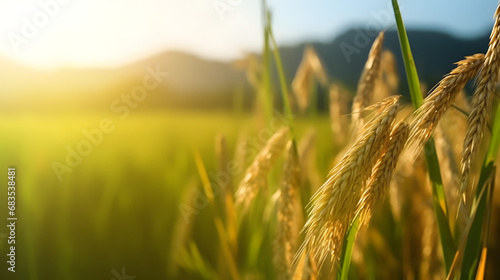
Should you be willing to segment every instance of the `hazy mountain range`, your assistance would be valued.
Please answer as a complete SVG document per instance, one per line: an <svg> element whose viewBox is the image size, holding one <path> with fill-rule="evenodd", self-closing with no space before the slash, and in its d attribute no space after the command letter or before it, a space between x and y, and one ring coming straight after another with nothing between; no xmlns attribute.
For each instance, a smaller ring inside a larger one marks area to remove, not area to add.
<svg viewBox="0 0 500 280"><path fill-rule="evenodd" d="M177 52L166 52L122 67L111 69L60 69L56 71L44 72L25 67L4 59L0 59L0 110L12 112L49 111L57 110L70 111L81 109L90 110L110 110L111 104L123 94L128 95L134 87L140 85L147 74L147 67L158 67L170 74L160 86L150 91L147 98L138 105L143 108L229 108L233 103L235 92L243 92L248 105L253 98L253 93L243 70L235 68L234 62L221 62L205 60L189 54ZM305 46L309 45L313 46L322 60L331 78L342 82L349 88L354 89L375 36L369 36L368 42L362 42L359 30L350 30L328 42L313 42L292 46L287 46L280 49L287 78L289 83L294 76ZM486 33L474 39L460 39L442 32L410 30L408 33L415 61L421 80L432 86L454 67L453 63L461 60L464 56L487 51L488 37ZM396 31L387 31L385 38L384 48L392 50L397 57L401 80L400 93L407 95L407 91L403 63L400 57L398 38ZM346 56L346 46L352 53Z"/></svg>

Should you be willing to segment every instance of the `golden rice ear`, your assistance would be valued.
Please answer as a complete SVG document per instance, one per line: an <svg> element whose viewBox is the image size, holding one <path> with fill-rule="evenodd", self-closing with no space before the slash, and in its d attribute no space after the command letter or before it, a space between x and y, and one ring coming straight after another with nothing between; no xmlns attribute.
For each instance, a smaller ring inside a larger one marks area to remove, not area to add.
<svg viewBox="0 0 500 280"><path fill-rule="evenodd" d="M311 252L320 267L329 255L332 262L336 262L339 257L345 232L355 213L356 207L365 184L371 174L372 168L382 151L382 147L389 135L390 129L397 113L399 97L391 97L374 106L378 109L377 115L363 127L359 137L335 167L330 171L328 179L314 195L310 203L309 217L304 227L306 235L300 250Z"/></svg>
<svg viewBox="0 0 500 280"><path fill-rule="evenodd" d="M295 76L292 82L292 89L296 98L298 107L300 112L303 113L308 109L312 86L315 78L324 86L328 86L328 77L321 61L314 49L309 46L305 48L303 56L301 61L299 65Z"/></svg>
<svg viewBox="0 0 500 280"><path fill-rule="evenodd" d="M380 77L380 65L383 41L384 41L384 33L380 32L378 36L375 40L370 50L369 55L358 83L357 91L353 101L352 110L352 124L355 131L362 127L363 121L361 114L362 110L372 103L373 96L376 82Z"/></svg>
<svg viewBox="0 0 500 280"><path fill-rule="evenodd" d="M387 86L389 92L388 95L396 95L399 87L400 79L399 74L397 66L397 61L394 53L389 50L384 50L382 54L382 73L383 77L382 78Z"/></svg>
<svg viewBox="0 0 500 280"><path fill-rule="evenodd" d="M297 247L301 217L296 214L301 212L301 207L298 196L298 191L300 180L300 168L295 149L292 141L288 141L286 148L287 155L284 167L280 191L280 195L277 202L277 233L274 245L274 255L273 259L279 279L290 279L292 274L291 269L294 255Z"/></svg>
<svg viewBox="0 0 500 280"><path fill-rule="evenodd" d="M384 145L384 150L381 156L377 161L374 167L366 188L362 195L358 203L356 213L362 223L367 225L377 204L381 203L384 198L388 188L398 160L408 138L409 132L409 125L404 122L400 122L393 128L386 143Z"/></svg>
<svg viewBox="0 0 500 280"><path fill-rule="evenodd" d="M469 80L475 76L479 70L484 60L484 54L474 54L476 55L466 57L465 59L458 62L458 66L442 79L439 83L424 100L421 106L415 112L411 126L411 130L409 144L415 152L415 156L422 150L423 146L430 138L436 127L443 116L450 107L457 96L461 91Z"/></svg>
<svg viewBox="0 0 500 280"><path fill-rule="evenodd" d="M248 209L249 205L252 203L260 189L267 189L267 176L274 163L283 151L283 147L288 139L289 129L285 127L276 132L267 142L261 151L257 155L253 162L246 171L244 178L235 194L236 198L236 206L243 206L244 210Z"/></svg>
<svg viewBox="0 0 500 280"><path fill-rule="evenodd" d="M309 104L310 93L313 81L313 70L311 66L307 60L307 55L304 54L303 58L298 68L295 76L292 82L292 89L300 112L303 113L305 112Z"/></svg>
<svg viewBox="0 0 500 280"><path fill-rule="evenodd" d="M491 113L491 109L500 72L500 56L500 4L495 12L495 23L491 33L489 47L485 56L481 70L478 75L476 89L473 96L471 105L472 109L468 119L468 127L463 146L463 151L461 163L461 193L463 193L468 189L470 173L471 168L475 162L478 149L481 145L481 141ZM466 193L464 197L469 196Z"/></svg>
<svg viewBox="0 0 500 280"><path fill-rule="evenodd" d="M309 64L313 71L314 75L323 86L326 87L328 86L328 76L324 66L321 60L316 52L313 47L310 46L306 48L306 56Z"/></svg>
<svg viewBox="0 0 500 280"><path fill-rule="evenodd" d="M391 51L387 50L383 50L381 57L380 76L376 79L374 91L373 96L373 102L378 102L392 95L396 95L399 85L399 76L397 71L396 60L394 55Z"/></svg>

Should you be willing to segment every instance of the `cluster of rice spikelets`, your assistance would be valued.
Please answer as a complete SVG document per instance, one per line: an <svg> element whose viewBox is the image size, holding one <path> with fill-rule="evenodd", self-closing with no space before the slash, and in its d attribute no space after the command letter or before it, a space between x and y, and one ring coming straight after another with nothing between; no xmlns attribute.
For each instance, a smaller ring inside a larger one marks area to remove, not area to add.
<svg viewBox="0 0 500 280"><path fill-rule="evenodd" d="M495 93L496 85L499 79L500 57L500 5L498 7L495 14L495 23L491 33L489 47L485 56L483 64L477 78L477 86L472 99L472 110L469 115L468 120L468 127L463 146L463 151L461 163L461 183L460 187L462 192L466 190L469 182L470 170L474 162L475 157L479 148L490 113Z"/></svg>
<svg viewBox="0 0 500 280"><path fill-rule="evenodd" d="M281 154L288 139L289 129L285 127L276 132L267 142L261 151L257 155L255 159L245 172L245 176L235 194L236 200L236 205L243 205L244 209L247 209L250 204L255 198L260 189L265 189L267 185L267 176L276 159Z"/></svg>
<svg viewBox="0 0 500 280"><path fill-rule="evenodd" d="M304 52L303 58L302 59L297 70L297 72L292 82L292 88L296 98L300 112L305 112L309 104L309 100L312 86L314 81L313 79L314 77L324 86L328 86L328 80L326 72L315 50L311 47L307 47Z"/></svg>
<svg viewBox="0 0 500 280"><path fill-rule="evenodd" d="M415 172L418 167L414 166L414 163L419 163L412 160L412 153L408 149L404 149L401 153L399 163L396 167L393 180L390 182L390 186L388 192L389 200L391 211L395 220L400 222L403 218L404 214L404 209L403 208L407 205L404 201L406 198L408 192L407 187L411 185L407 181L411 180ZM398 117L406 116L411 114L414 110L410 106L406 106L401 108L399 114L398 112ZM397 118L396 122L406 120ZM412 184L416 184L420 182L417 181L412 181Z"/></svg>
<svg viewBox="0 0 500 280"><path fill-rule="evenodd" d="M337 260L342 249L342 242L346 231L353 217L363 189L372 172L372 168L382 152L382 147L388 138L390 129L397 113L399 96L388 98L377 104L370 106L367 110L377 108L375 115L363 128L358 138L340 161L330 172L328 179L312 197L308 221L305 223L304 230L306 235L300 251L305 250L311 252L318 264L322 264L329 254L333 263Z"/></svg>
<svg viewBox="0 0 500 280"><path fill-rule="evenodd" d="M299 165L292 141L289 141L286 147L287 155L286 161L284 167L280 190L280 195L277 202L277 234L274 245L274 254L273 259L277 273L281 279L290 279L291 273L291 267L294 255L296 251L298 236L300 229L299 223L300 219L297 214L297 209L301 209L297 195L298 188L300 184L300 169Z"/></svg>
<svg viewBox="0 0 500 280"><path fill-rule="evenodd" d="M484 54L476 54L458 62L458 66L442 79L439 83L424 100L422 104L416 112L411 127L410 140L412 147L414 144L414 151L418 153L431 136L437 126L439 121L451 106L454 100L464 88L467 82L475 76L479 70L483 62L484 58Z"/></svg>
<svg viewBox="0 0 500 280"><path fill-rule="evenodd" d="M400 122L393 128L385 145L383 154L378 160L373 169L371 177L367 184L367 186L358 203L357 215L359 215L360 220L363 224L367 225L371 217L376 205L382 201L389 185L398 160L406 142L409 134L409 128L408 124L404 122Z"/></svg>
<svg viewBox="0 0 500 280"><path fill-rule="evenodd" d="M395 55L389 50L383 50L381 57L381 72L380 77L375 84L374 96L373 97L373 102L378 102L389 96L397 94L397 90L399 86L399 77L397 68Z"/></svg>
<svg viewBox="0 0 500 280"><path fill-rule="evenodd" d="M381 57L384 38L384 33L380 32L373 44L370 50L369 55L358 83L357 91L352 104L352 122L356 131L363 126L363 120L361 113L365 107L372 103L373 96L376 82L380 77Z"/></svg>

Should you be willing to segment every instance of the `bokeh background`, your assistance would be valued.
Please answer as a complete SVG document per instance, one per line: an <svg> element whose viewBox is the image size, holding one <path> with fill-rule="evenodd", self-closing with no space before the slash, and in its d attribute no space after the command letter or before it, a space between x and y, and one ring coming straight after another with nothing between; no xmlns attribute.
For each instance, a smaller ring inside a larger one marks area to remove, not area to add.
<svg viewBox="0 0 500 280"><path fill-rule="evenodd" d="M195 158L200 155L209 173L217 171L216 138L226 138L230 158L239 158L238 147L265 127L252 77L256 75L264 44L262 2L254 0L226 1L122 0L71 0L0 0L0 165L5 171L0 183L7 187L7 167L16 167L17 197L16 274L7 271L7 228L0 225L0 279L125 279L124 274L141 279L209 279L218 257L212 250L217 237L211 221L209 208L201 210L187 223L181 207L203 183L198 173ZM371 45L379 30L387 30L384 48L394 51L400 78L404 75L390 1L269 0L274 32L283 60L285 75L289 83L295 74L306 46L312 46L321 58L330 78L341 83L353 94ZM399 1L422 82L430 88L464 56L485 51L497 1ZM297 135L307 135L307 128L312 126L317 130L315 155L317 183L322 182L331 166L332 138L328 116L328 90L319 88L313 108L314 113L306 118L297 117ZM206 261L206 271L199 273L200 267L192 269L183 254L190 245L186 236L191 236ZM259 247L253 250L245 267L258 268L263 274L250 273L252 279L263 279L272 274L269 267L259 262L259 257L271 252ZM0 193L0 221L7 224L6 187L2 187ZM240 169L232 174L235 185L251 159L242 157ZM278 78L272 80L276 108L280 108ZM409 96L406 83L403 77L399 86L400 95ZM265 144L257 138L257 146Z"/></svg>

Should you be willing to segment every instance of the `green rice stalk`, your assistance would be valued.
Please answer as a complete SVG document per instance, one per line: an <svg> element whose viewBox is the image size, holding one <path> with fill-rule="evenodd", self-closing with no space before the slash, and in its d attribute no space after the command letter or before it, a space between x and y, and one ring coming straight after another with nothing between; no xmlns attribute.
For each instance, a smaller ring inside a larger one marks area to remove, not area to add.
<svg viewBox="0 0 500 280"><path fill-rule="evenodd" d="M452 264L456 249L451 230L449 225L448 214L446 199L441 176L434 140L432 138L425 144L425 155L427 167L432 187L432 191L434 210L438 226L440 239L444 257L446 272L448 272ZM403 57L407 78L413 105L416 110L421 105L423 98L421 93L419 80L406 31L399 8L398 1L392 0L393 9L395 14L399 40Z"/></svg>

